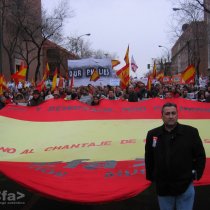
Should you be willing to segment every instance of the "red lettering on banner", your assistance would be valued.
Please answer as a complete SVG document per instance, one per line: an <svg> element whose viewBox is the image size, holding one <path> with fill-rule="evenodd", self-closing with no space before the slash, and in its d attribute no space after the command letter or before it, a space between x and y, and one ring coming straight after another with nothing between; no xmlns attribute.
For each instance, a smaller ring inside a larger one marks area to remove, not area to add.
<svg viewBox="0 0 210 210"><path fill-rule="evenodd" d="M89 145L88 143L84 143L80 146L83 147L85 147Z"/></svg>
<svg viewBox="0 0 210 210"><path fill-rule="evenodd" d="M110 141L106 140L108 141L103 141L99 143L92 142L90 143L74 144L70 145L58 146L53 146L45 148L44 151L48 151L61 150L68 149L81 148L86 147L86 148L90 147L101 146L110 146L112 141ZM130 141L131 141L130 139L129 141L129 142L126 143L131 143Z"/></svg>
<svg viewBox="0 0 210 210"><path fill-rule="evenodd" d="M53 147L48 147L43 151L48 151L57 150L61 150L63 146L55 146Z"/></svg>
<svg viewBox="0 0 210 210"><path fill-rule="evenodd" d="M34 149L29 149L31 150L27 149L20 153L21 154L29 154L34 153Z"/></svg>
<svg viewBox="0 0 210 210"><path fill-rule="evenodd" d="M80 144L75 144L71 145L71 148L79 148L80 146Z"/></svg>
<svg viewBox="0 0 210 210"><path fill-rule="evenodd" d="M102 142L104 146L109 145L111 145L111 141L104 141Z"/></svg>
<svg viewBox="0 0 210 210"><path fill-rule="evenodd" d="M47 147L47 148L43 150L45 151L52 151L50 150L54 147Z"/></svg>
<svg viewBox="0 0 210 210"><path fill-rule="evenodd" d="M15 153L16 151L16 149L15 148L1 147L0 146L0 151L8 153L12 154L10 153Z"/></svg>
<svg viewBox="0 0 210 210"><path fill-rule="evenodd" d="M94 143L90 143L89 145L88 143L88 147L96 146L96 144Z"/></svg>
<svg viewBox="0 0 210 210"><path fill-rule="evenodd" d="M66 145L61 148L63 149L70 149L69 145Z"/></svg>
<svg viewBox="0 0 210 210"><path fill-rule="evenodd" d="M88 147L95 146L104 146L111 145L111 141L103 141L99 144L97 144L93 142L88 145Z"/></svg>
<svg viewBox="0 0 210 210"><path fill-rule="evenodd" d="M126 140L121 140L120 144L135 144L136 143L136 139L130 139Z"/></svg>

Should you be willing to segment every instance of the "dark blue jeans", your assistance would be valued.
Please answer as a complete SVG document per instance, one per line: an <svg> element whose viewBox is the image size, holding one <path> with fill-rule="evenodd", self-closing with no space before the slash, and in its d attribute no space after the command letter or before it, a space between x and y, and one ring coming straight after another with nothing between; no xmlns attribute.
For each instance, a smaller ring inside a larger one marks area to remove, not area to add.
<svg viewBox="0 0 210 210"><path fill-rule="evenodd" d="M176 210L192 210L193 208L194 199L195 195L195 191L192 182L184 193L177 196L158 196L158 199L160 210L174 210L174 209L176 205Z"/></svg>

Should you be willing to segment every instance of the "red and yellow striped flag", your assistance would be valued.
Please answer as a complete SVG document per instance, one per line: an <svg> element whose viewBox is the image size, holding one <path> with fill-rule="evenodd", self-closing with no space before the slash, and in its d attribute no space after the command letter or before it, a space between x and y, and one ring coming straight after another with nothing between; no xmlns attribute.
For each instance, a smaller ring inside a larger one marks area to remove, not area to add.
<svg viewBox="0 0 210 210"><path fill-rule="evenodd" d="M162 71L158 73L157 72L156 78L158 81L162 81L164 76L164 72Z"/></svg>
<svg viewBox="0 0 210 210"><path fill-rule="evenodd" d="M45 81L46 81L46 80L48 77L50 72L49 65L47 62L44 74L42 80Z"/></svg>
<svg viewBox="0 0 210 210"><path fill-rule="evenodd" d="M120 62L119 60L113 60L111 61L112 63L112 68L113 68L121 63Z"/></svg>
<svg viewBox="0 0 210 210"><path fill-rule="evenodd" d="M7 89L7 84L4 76L2 75L0 75L0 95L3 95L3 90L6 89Z"/></svg>
<svg viewBox="0 0 210 210"><path fill-rule="evenodd" d="M57 83L57 79L58 71L56 67L54 74L52 82L52 86L51 90L54 91L56 89Z"/></svg>
<svg viewBox="0 0 210 210"><path fill-rule="evenodd" d="M181 75L183 80L184 80L185 83L188 83L195 78L195 72L196 74L195 67L192 65L189 66L183 71Z"/></svg>
<svg viewBox="0 0 210 210"><path fill-rule="evenodd" d="M153 72L153 78L156 79L157 72L156 61L154 61Z"/></svg>
<svg viewBox="0 0 210 210"><path fill-rule="evenodd" d="M47 62L44 74L42 79L41 82L38 83L36 88L40 91L41 91L46 88L45 86L45 82L47 79L50 73L50 71L48 63Z"/></svg>
<svg viewBox="0 0 210 210"><path fill-rule="evenodd" d="M22 63L20 67L20 70L15 73L11 75L11 78L15 81L16 85L18 82L25 82L26 78L27 68L27 66L26 66Z"/></svg>
<svg viewBox="0 0 210 210"><path fill-rule="evenodd" d="M129 64L129 44L128 47L126 51L126 53L124 59L125 63L128 64Z"/></svg>
<svg viewBox="0 0 210 210"><path fill-rule="evenodd" d="M129 84L130 79L129 70L130 70L129 67L129 46L128 46L124 59L124 60L126 64L126 65L116 72L116 74L120 79L121 84L122 88L126 88Z"/></svg>
<svg viewBox="0 0 210 210"><path fill-rule="evenodd" d="M147 90L149 90L150 92L152 85L152 76L150 74L148 77L147 86Z"/></svg>
<svg viewBox="0 0 210 210"><path fill-rule="evenodd" d="M100 78L99 71L98 73L97 69L94 68L94 70L90 77L90 81L94 81L94 82L98 80Z"/></svg>

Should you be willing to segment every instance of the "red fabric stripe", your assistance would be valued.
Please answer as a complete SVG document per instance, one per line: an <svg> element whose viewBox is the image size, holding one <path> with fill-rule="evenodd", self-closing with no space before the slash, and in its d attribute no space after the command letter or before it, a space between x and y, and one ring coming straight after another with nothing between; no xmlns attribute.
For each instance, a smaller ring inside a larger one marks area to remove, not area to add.
<svg viewBox="0 0 210 210"><path fill-rule="evenodd" d="M146 189L150 184L149 182L145 180L143 161L117 161L115 168L107 168L104 162L99 162L98 165L91 163L83 163L74 168L68 168L66 163L48 164L19 163L5 162L0 162L0 171L17 182L31 189L57 198L79 202L92 203L105 202L124 199L134 196Z"/></svg>
<svg viewBox="0 0 210 210"><path fill-rule="evenodd" d="M134 196L146 189L150 184L145 178L143 161L134 161L120 161L116 162L116 166L113 168L109 168L102 162L98 162L98 164L89 163L85 162L78 165L74 168L67 167L67 163L43 164L27 163L0 162L0 171L17 182L29 188L47 195L65 200L69 200L79 202L91 203L108 202L108 201L124 199ZM208 157L203 177L200 181L195 182L195 185L205 185L210 184L210 160Z"/></svg>
<svg viewBox="0 0 210 210"><path fill-rule="evenodd" d="M26 107L8 104L4 109L0 110L0 116L4 116L22 120L33 121L41 121L45 122L50 121L89 120L100 120L133 119L161 119L161 108L164 103L169 102L173 102L177 104L178 108L179 119L210 119L210 108L208 103L203 103L187 100L182 98L174 99L163 99L156 98L145 101L137 102L136 103L118 100L118 101L105 100L101 100L99 106L90 106L85 104L78 101L65 101L62 99L55 100L53 99L45 102L37 107Z"/></svg>

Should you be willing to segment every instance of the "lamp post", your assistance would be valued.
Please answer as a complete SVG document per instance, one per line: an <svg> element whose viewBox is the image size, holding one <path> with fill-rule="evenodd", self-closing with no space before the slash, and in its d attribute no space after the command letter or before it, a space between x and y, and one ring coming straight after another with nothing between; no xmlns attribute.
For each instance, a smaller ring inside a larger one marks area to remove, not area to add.
<svg viewBox="0 0 210 210"><path fill-rule="evenodd" d="M168 75L170 67L170 53L168 48L164 46L160 45L157 46L160 48L164 48L166 50L167 54L167 63L165 59L165 62L164 67L165 65L164 74L167 75ZM171 75L171 72L170 73Z"/></svg>
<svg viewBox="0 0 210 210"><path fill-rule="evenodd" d="M190 13L191 12L183 8L172 8L174 12L175 11L181 11L181 10L189 14L190 14L191 17L193 15Z"/></svg>
<svg viewBox="0 0 210 210"><path fill-rule="evenodd" d="M160 48L165 48L167 52L167 61L170 62L170 53L168 48L164 46L160 45L157 46Z"/></svg>
<svg viewBox="0 0 210 210"><path fill-rule="evenodd" d="M79 39L84 36L89 36L92 34L88 33L87 34L83 34L77 37L76 40L76 53L78 56L78 50L79 50L78 46L79 42ZM81 50L81 57L82 55L82 48Z"/></svg>
<svg viewBox="0 0 210 210"><path fill-rule="evenodd" d="M173 8L172 7L173 11L178 11L182 9L180 8Z"/></svg>

